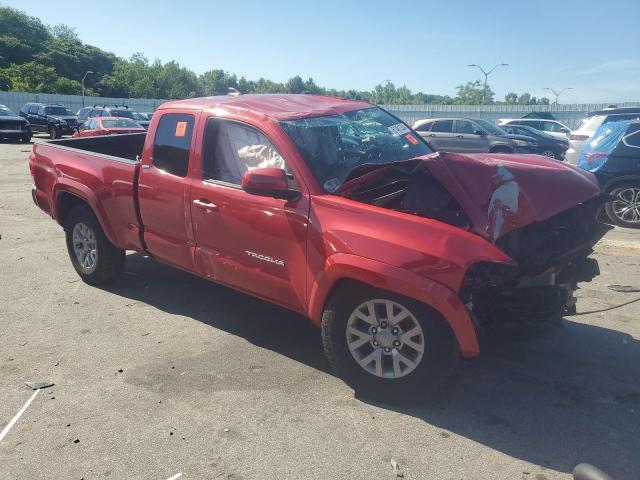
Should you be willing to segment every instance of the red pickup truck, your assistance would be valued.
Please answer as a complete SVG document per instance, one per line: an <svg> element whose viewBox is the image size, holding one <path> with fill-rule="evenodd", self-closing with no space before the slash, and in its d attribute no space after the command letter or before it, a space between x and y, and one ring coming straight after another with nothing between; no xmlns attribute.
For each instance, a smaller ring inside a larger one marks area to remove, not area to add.
<svg viewBox="0 0 640 480"><path fill-rule="evenodd" d="M168 264L304 314L321 328L323 343L331 364L355 389L391 392L396 396L432 386L452 371L459 359L479 355L478 334L502 325L557 319L576 310L574 292L578 282L589 281L600 272L590 250L609 228L595 219L603 200L593 175L568 165L536 155L434 153L414 131L388 112L364 102L304 94L221 96L165 103L154 115L148 133L60 140L35 144L30 159L34 202L65 228L69 257L82 280L93 285L113 280L123 269L126 250L140 251Z"/></svg>

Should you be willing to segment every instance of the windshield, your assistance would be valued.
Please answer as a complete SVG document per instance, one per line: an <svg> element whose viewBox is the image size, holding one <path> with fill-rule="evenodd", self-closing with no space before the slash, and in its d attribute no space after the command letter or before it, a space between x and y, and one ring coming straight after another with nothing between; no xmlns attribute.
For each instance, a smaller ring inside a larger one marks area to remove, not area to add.
<svg viewBox="0 0 640 480"><path fill-rule="evenodd" d="M477 123L482 126L482 128L486 130L489 133L493 135L505 135L506 133L504 130L494 124L491 123L485 120L476 120Z"/></svg>
<svg viewBox="0 0 640 480"><path fill-rule="evenodd" d="M139 124L132 120L125 118L115 120L102 120L102 126L106 128L133 128L138 129L142 128Z"/></svg>
<svg viewBox="0 0 640 480"><path fill-rule="evenodd" d="M61 106L57 107L46 107L44 112L48 115L63 116L75 116L73 115L75 114L66 108Z"/></svg>
<svg viewBox="0 0 640 480"><path fill-rule="evenodd" d="M391 115L379 108L375 107L336 115L281 122L282 127L296 145L303 157L326 192L334 192L345 179L351 170L363 164L379 164L405 160L431 153L431 149L404 124Z"/></svg>
<svg viewBox="0 0 640 480"><path fill-rule="evenodd" d="M13 111L5 107L0 107L0 116L17 116Z"/></svg>

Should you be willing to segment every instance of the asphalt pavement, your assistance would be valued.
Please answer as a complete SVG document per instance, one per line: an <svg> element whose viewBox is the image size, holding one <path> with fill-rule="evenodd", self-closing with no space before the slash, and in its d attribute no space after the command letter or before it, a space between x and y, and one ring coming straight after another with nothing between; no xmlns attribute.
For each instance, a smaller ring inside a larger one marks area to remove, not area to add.
<svg viewBox="0 0 640 480"><path fill-rule="evenodd" d="M331 372L322 352L319 331L303 317L132 253L128 255L125 273L109 288L95 288L80 282L67 257L62 229L31 202L28 163L29 145L1 143L0 158L0 430L5 428L34 394L23 382L52 380L54 387L42 388L0 441L0 479L377 479L518 479L537 480L568 479L575 463L591 462L618 479L640 479L640 302L602 313L572 317L527 341L484 339L481 358L462 365L444 389L414 406L382 404L355 397L353 391ZM612 284L640 286L640 231L615 229L596 247L602 275L579 290L578 312L604 308L638 297L640 293L618 293L606 288Z"/></svg>

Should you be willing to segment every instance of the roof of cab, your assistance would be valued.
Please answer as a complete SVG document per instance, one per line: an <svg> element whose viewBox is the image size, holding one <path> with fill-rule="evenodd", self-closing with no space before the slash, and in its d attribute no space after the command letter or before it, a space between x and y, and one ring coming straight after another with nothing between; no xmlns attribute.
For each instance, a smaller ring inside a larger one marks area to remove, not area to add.
<svg viewBox="0 0 640 480"><path fill-rule="evenodd" d="M161 105L158 109L182 109L209 110L220 108L231 111L242 112L249 112L270 117L278 121L333 115L374 106L366 102L312 94L248 94L235 96L214 96L167 102Z"/></svg>

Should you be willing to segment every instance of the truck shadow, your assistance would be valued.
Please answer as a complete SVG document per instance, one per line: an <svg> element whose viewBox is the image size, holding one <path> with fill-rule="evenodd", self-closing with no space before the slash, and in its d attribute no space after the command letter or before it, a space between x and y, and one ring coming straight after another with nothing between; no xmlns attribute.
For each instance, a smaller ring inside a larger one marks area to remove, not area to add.
<svg viewBox="0 0 640 480"><path fill-rule="evenodd" d="M365 398L361 401L418 418L441 429L440 436L444 442L452 435L462 436L513 457L556 471L569 472L577 463L588 462L599 466L617 479L636 478L640 468L640 343L631 336L614 330L567 320L562 327L555 327L526 343L496 339L483 343L483 353L479 359L462 365L450 383L435 395L415 405L381 404ZM153 306L165 312L186 316L245 339L258 347L267 349L323 372L331 373L323 354L318 330L304 317L134 254L127 257L127 273L107 291ZM544 480L544 474L535 479Z"/></svg>

